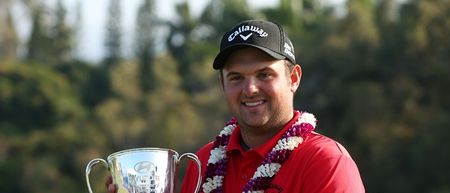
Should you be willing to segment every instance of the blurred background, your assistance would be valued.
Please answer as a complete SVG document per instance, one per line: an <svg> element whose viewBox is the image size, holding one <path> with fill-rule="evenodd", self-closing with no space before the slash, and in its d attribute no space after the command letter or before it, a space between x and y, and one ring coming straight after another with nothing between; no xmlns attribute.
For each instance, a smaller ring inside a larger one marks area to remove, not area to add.
<svg viewBox="0 0 450 193"><path fill-rule="evenodd" d="M450 193L450 187L450 47L450 0L355 0L339 1L317 0L282 0L260 1L229 0L225 1L204 0L200 1L110 0L87 1L65 0L0 0L0 193L28 193L87 192L84 175L86 163L96 157L104 158L115 151L144 146L171 148L181 153L194 152L203 144L213 139L230 117L218 83L217 72L212 69L212 60L217 52L222 33L241 20L252 18L273 20L283 25L294 43L297 58L303 69L302 83L295 100L296 108L314 113L319 120L317 131L337 140L346 146L359 166L367 192L372 193ZM103 186L106 169L99 167L93 169L91 178L95 192L107 192ZM182 177L185 164L179 169Z"/></svg>

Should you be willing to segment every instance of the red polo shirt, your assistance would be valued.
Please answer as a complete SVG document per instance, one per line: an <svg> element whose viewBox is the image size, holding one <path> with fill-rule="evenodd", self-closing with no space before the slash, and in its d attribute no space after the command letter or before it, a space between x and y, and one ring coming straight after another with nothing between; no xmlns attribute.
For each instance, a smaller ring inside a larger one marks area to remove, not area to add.
<svg viewBox="0 0 450 193"><path fill-rule="evenodd" d="M282 166L272 182L274 188L266 190L265 193L275 193L277 192L290 193L365 193L363 185L357 166L343 146L331 139L314 132L293 151L289 158ZM227 150L228 161L227 172L224 181L224 193L240 193L245 185L253 175L257 168L263 160L265 156L276 144L278 140L288 128L292 125L299 115L296 113L294 119L289 122L285 126L276 136L266 143L257 148L246 151L243 150L240 144L240 130L239 126L232 132ZM181 188L181 193L193 193L195 189L198 172L195 164L190 163ZM199 150L197 154L202 164L202 176L204 176L205 171L210 152L213 147L213 143L208 143ZM202 188L199 190L203 193Z"/></svg>

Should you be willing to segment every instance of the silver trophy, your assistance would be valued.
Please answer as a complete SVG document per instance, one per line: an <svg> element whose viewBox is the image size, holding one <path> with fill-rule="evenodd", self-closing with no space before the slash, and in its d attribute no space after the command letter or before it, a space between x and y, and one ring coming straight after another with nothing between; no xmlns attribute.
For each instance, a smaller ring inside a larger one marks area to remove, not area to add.
<svg viewBox="0 0 450 193"><path fill-rule="evenodd" d="M100 163L107 167L111 173L114 183L118 185L118 193L174 193L174 183L177 173L177 167L182 158L187 158L193 160L197 165L199 174L201 174L201 165L197 155L190 153L186 153L179 156L177 152L171 149L155 148L135 148L116 152L108 156L107 161L103 159L99 158L94 159L89 162L86 167L86 180L89 192L93 193L90 183L89 177L92 167ZM199 191L201 180L201 175L199 175L196 188L195 193Z"/></svg>

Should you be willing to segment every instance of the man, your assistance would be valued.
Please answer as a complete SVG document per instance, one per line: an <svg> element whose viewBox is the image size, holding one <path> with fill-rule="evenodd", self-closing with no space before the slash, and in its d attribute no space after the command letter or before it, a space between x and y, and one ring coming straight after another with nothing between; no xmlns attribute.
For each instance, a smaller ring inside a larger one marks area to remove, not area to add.
<svg viewBox="0 0 450 193"><path fill-rule="evenodd" d="M302 73L301 68L295 61L294 47L281 26L272 22L253 20L241 22L223 35L219 52L213 63L213 68L220 71L221 86L230 111L236 119L230 121L214 142L205 145L197 153L202 164L202 176L203 182L199 192L224 192L228 193L247 192L322 193L360 193L365 191L357 167L345 148L338 143L318 133L312 132L316 123L313 115L305 112L295 111L293 103L295 92L299 86ZM194 192L196 185L196 168L195 164L190 164L184 179L181 192L186 193Z"/></svg>
<svg viewBox="0 0 450 193"><path fill-rule="evenodd" d="M294 110L293 102L295 93L299 86L302 73L301 66L295 63L294 47L281 26L272 22L256 20L248 20L237 25L223 35L220 47L220 52L216 57L213 64L213 68L218 70L222 89L231 114L235 117L227 123L214 142L209 143L202 147L197 153L202 165L202 182L200 192L218 192L235 193L239 192L296 193L363 193L364 189L357 166L343 146L333 140L313 131L316 125L315 117L309 113ZM197 169L195 164L190 163L181 188L181 193L191 193L195 191L197 183ZM107 186L114 189L109 179Z"/></svg>

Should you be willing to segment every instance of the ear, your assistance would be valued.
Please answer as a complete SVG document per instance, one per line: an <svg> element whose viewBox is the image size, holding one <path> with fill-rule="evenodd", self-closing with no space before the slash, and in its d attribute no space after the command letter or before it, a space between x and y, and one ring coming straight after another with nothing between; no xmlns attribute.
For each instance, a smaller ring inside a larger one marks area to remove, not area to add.
<svg viewBox="0 0 450 193"><path fill-rule="evenodd" d="M300 65L298 64L296 64L293 69L292 69L290 73L291 89L291 90L294 94L298 88L299 87L302 74L302 70Z"/></svg>

